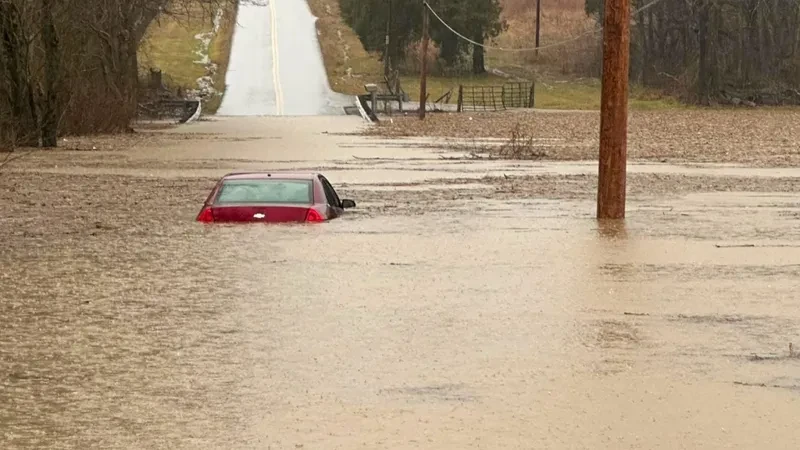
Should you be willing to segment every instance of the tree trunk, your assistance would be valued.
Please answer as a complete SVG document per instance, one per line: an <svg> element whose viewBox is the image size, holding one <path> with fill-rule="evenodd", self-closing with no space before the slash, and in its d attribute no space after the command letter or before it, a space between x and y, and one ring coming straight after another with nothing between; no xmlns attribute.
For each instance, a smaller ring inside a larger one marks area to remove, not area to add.
<svg viewBox="0 0 800 450"><path fill-rule="evenodd" d="M387 18L386 25L386 30L384 50L384 77L388 79L390 77L392 68L393 67L392 62L389 51L391 42L392 21L393 5L393 0L388 0Z"/></svg>
<svg viewBox="0 0 800 450"><path fill-rule="evenodd" d="M459 44L459 38L456 36L451 34L442 39L441 38L439 53L440 58L444 61L447 66L453 67L459 62L461 55Z"/></svg>
<svg viewBox="0 0 800 450"><path fill-rule="evenodd" d="M713 37L710 29L712 24L710 18L711 0L704 0L700 5L698 17L698 35L699 57L698 71L697 92L699 102L704 105L709 105L714 83L714 76L713 71L715 70L713 58Z"/></svg>
<svg viewBox="0 0 800 450"><path fill-rule="evenodd" d="M640 43L639 44L640 56L639 61L640 65L639 70L639 80L642 85L648 85L649 79L648 75L650 62L650 44L647 31L648 26L646 19L645 11L640 11L637 15L637 23L636 27L639 34Z"/></svg>
<svg viewBox="0 0 800 450"><path fill-rule="evenodd" d="M121 76L123 80L121 89L124 96L124 115L116 125L119 130L127 130L131 122L135 119L138 102L138 65L137 46L135 42L127 31L122 31L120 38L120 56L122 59L122 72Z"/></svg>
<svg viewBox="0 0 800 450"><path fill-rule="evenodd" d="M480 45L473 45L472 69L472 73L477 75L486 73L485 62L485 53L484 48ZM483 34L482 33L474 40L482 45L484 42Z"/></svg>
<svg viewBox="0 0 800 450"><path fill-rule="evenodd" d="M42 0L43 11L42 36L44 50L45 88L43 95L42 115L40 128L41 132L41 142L43 147L56 147L58 139L59 104L58 99L59 59L59 42L54 21L53 0Z"/></svg>
<svg viewBox="0 0 800 450"><path fill-rule="evenodd" d="M8 107L11 111L10 135L14 140L13 144L28 146L37 146L39 134L36 104L33 97L33 85L34 81L30 75L28 65L30 45L25 39L22 18L14 5L0 1L0 45L2 49L0 55L4 55L3 62L0 66L0 76L4 75L9 96L4 100L9 103Z"/></svg>
<svg viewBox="0 0 800 450"><path fill-rule="evenodd" d="M11 4L0 2L0 36L2 48L0 52L4 65L0 67L0 72L6 83L12 115L16 118L22 118L25 104L24 97L24 91L22 69L22 51L20 39L21 28L19 24L19 18Z"/></svg>

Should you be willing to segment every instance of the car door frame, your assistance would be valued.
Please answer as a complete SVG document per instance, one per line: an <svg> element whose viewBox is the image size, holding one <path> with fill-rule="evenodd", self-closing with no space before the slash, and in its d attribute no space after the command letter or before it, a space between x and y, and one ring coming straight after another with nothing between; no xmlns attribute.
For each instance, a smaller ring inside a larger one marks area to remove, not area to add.
<svg viewBox="0 0 800 450"><path fill-rule="evenodd" d="M342 215L344 211L342 204L341 199L335 189L332 185L322 174L318 175L318 179L322 185L326 196L326 200L331 218L338 217ZM333 203L331 198L329 198L329 190L333 197Z"/></svg>

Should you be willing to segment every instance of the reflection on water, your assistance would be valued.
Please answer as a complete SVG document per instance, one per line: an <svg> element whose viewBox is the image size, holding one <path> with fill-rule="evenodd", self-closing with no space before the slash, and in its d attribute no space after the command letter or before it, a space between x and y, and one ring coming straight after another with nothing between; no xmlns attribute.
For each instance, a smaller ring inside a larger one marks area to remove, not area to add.
<svg viewBox="0 0 800 450"><path fill-rule="evenodd" d="M598 229L598 235L602 238L623 240L627 239L628 235L627 228L625 220L607 219L600 219L597 221Z"/></svg>
<svg viewBox="0 0 800 450"><path fill-rule="evenodd" d="M0 447L10 448L673 448L676 441L705 448L797 448L798 360L784 359L753 361L750 354L780 355L800 333L800 315L795 296L800 254L791 248L719 248L690 234L696 227L714 228L708 219L683 218L679 224L653 220L659 212L640 211L624 224L598 223L585 214L592 206L540 202L535 207L501 202L473 205L471 214L432 206L430 213L414 217L356 215L320 226L207 227L191 222L197 208L176 199L171 209L130 186L112 195L138 199L127 209L110 214L55 203L47 214L17 211L20 228L0 228L2 301L0 305ZM756 229L764 217L740 216L740 229L717 229L719 240L732 239L744 229Z"/></svg>

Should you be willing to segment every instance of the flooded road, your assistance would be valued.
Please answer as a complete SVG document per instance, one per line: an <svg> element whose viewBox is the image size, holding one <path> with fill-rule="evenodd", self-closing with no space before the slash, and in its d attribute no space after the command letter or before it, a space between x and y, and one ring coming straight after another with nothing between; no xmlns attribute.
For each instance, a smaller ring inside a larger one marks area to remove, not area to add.
<svg viewBox="0 0 800 450"><path fill-rule="evenodd" d="M739 192L728 192L731 180L686 178L673 183L698 187L696 192L658 186L665 178L631 178L654 192L633 190L626 226L595 222L590 180L539 176L527 181L504 180L513 163L497 168L498 183L482 161L443 161L431 150L347 146L360 138L322 134L357 124L338 118L299 123L285 118L201 123L175 131L204 133L121 151L64 151L29 155L0 176L0 287L0 448L440 449L486 448L797 448L800 443L800 359L788 352L800 347L800 312L796 293L800 276L800 207L793 184L767 176ZM262 168L276 164L337 169L331 180L360 205L352 214L321 226L205 227L192 221L215 177L239 167ZM371 158L394 158L395 172L387 172Z"/></svg>

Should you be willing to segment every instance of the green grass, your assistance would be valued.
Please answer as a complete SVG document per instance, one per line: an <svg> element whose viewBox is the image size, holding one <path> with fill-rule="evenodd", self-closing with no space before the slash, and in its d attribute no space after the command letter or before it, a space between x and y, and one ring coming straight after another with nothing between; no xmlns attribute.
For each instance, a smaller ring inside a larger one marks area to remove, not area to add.
<svg viewBox="0 0 800 450"><path fill-rule="evenodd" d="M536 108L547 109L581 110L599 110L601 102L601 85L598 79L590 81L561 81L551 82L543 81L536 84L535 91L535 102ZM639 110L653 110L679 108L684 106L675 99L653 90L634 86L629 90L629 108Z"/></svg>
<svg viewBox="0 0 800 450"><path fill-rule="evenodd" d="M165 17L151 25L148 29L143 43L140 47L138 54L140 68L145 72L150 68L157 68L162 71L165 83L172 88L181 87L187 89L197 88L197 79L206 74L206 68L201 64L195 63L201 58L194 52L200 49L200 41L194 38L198 34L210 31L213 27L213 14L194 11L182 17ZM224 79L227 69L236 10L234 5L226 6L218 34L212 39L209 50L210 60L218 65L217 73L214 77L215 88L221 91L225 89ZM211 113L215 112L221 101L221 95L217 95L205 103L204 110Z"/></svg>
<svg viewBox="0 0 800 450"><path fill-rule="evenodd" d="M535 107L542 109L584 110L600 110L600 104L601 86L599 80L581 81L539 81L535 87ZM495 75L448 77L429 76L427 80L427 90L429 94L429 99L434 100L438 98L451 88L453 93L449 103L457 103L458 85L476 86L502 85L508 79ZM629 108L639 110L654 110L686 107L675 99L661 94L656 91L642 88L634 87L629 94ZM408 75L401 77L402 87L414 101L418 100L420 85L418 76Z"/></svg>
<svg viewBox="0 0 800 450"><path fill-rule="evenodd" d="M180 22L172 18L164 18L159 23L155 22L148 28L143 45L139 51L139 63L142 68L157 68L176 85L184 87L195 87L196 79L206 74L203 65L193 63L199 58L194 52L199 48L199 41L193 38L196 34L208 31L210 22L196 19L186 19Z"/></svg>

